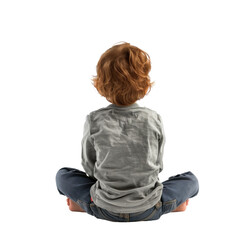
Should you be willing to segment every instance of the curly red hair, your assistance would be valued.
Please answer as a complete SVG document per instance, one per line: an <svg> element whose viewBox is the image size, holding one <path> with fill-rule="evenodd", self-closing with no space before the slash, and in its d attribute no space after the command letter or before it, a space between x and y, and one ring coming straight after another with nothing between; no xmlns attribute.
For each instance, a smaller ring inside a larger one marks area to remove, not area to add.
<svg viewBox="0 0 240 240"><path fill-rule="evenodd" d="M104 53L103 53L98 62L97 67L97 75L93 79L93 84L101 95L105 97L109 101L115 105L124 106L130 105L134 103L138 100L144 97L151 89L152 83L150 81L149 73L151 69L151 64L149 55L145 52L138 48L127 43L123 43L115 45Z"/></svg>

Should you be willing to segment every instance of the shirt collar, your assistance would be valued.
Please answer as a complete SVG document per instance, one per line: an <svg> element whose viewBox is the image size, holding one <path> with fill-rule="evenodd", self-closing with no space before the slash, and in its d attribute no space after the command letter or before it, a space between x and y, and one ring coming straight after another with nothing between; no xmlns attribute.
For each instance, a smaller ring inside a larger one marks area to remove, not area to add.
<svg viewBox="0 0 240 240"><path fill-rule="evenodd" d="M107 108L121 109L125 109L123 110L128 109L137 108L140 106L136 103L126 106L118 106L114 104L110 104Z"/></svg>

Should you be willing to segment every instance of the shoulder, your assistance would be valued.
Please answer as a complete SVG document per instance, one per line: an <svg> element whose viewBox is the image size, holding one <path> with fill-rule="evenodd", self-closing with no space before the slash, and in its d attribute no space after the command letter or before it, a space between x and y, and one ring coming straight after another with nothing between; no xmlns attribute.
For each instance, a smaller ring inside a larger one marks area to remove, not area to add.
<svg viewBox="0 0 240 240"><path fill-rule="evenodd" d="M152 109L146 107L142 107L142 110L148 114L153 118L157 120L161 121L161 117L159 113L156 111Z"/></svg>
<svg viewBox="0 0 240 240"><path fill-rule="evenodd" d="M105 115L108 111L109 113L109 107L104 107L100 108L90 112L88 115L88 118L91 120L93 120L97 117L102 116L100 115Z"/></svg>

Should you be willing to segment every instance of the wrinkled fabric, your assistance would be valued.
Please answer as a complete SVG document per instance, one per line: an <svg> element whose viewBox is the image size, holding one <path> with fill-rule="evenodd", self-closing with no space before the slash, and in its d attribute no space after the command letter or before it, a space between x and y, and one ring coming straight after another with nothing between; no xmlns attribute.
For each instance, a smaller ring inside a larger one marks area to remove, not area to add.
<svg viewBox="0 0 240 240"><path fill-rule="evenodd" d="M112 104L107 107L92 112L87 116L84 128L84 132L82 142L82 165L86 173L97 182L91 188L90 193L93 201L97 206L112 212L119 213L132 213L144 211L154 206L160 201L162 193L163 186L158 177L159 172L163 170L162 158L165 139L161 118L158 113L150 109L134 104L127 107L120 107Z"/></svg>

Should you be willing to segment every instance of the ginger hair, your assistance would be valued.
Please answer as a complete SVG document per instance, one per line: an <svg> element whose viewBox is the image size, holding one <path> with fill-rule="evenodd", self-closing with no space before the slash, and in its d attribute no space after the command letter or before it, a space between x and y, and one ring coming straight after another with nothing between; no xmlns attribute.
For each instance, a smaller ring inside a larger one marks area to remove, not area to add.
<svg viewBox="0 0 240 240"><path fill-rule="evenodd" d="M143 98L151 89L152 84L150 81L149 73L151 69L151 63L149 55L147 53L140 49L127 43L121 43L114 46L102 54L98 62L97 67L97 75L92 80L94 86L100 94L105 97L108 101L116 105L122 106L126 106L130 105L134 103L138 100Z"/></svg>

